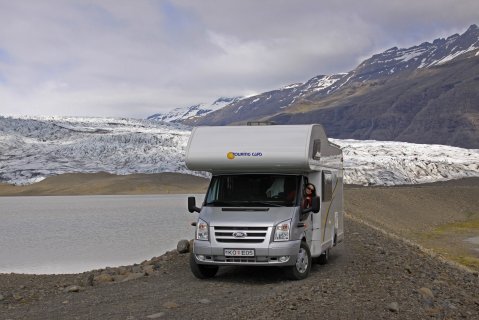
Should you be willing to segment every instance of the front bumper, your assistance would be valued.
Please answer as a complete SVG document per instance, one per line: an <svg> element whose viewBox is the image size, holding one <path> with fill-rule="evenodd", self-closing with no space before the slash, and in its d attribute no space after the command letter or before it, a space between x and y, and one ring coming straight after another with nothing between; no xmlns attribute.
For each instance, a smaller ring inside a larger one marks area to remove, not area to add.
<svg viewBox="0 0 479 320"><path fill-rule="evenodd" d="M193 246L193 253L198 264L219 265L234 265L277 266L289 266L295 264L297 255L299 251L301 241L299 240L294 241L274 242L271 243L267 246L258 246L243 244L240 245L231 243L212 246L209 241L203 241L195 240ZM255 255L251 257L228 257L224 255L224 249L254 249ZM290 258L286 261L280 257L288 257Z"/></svg>

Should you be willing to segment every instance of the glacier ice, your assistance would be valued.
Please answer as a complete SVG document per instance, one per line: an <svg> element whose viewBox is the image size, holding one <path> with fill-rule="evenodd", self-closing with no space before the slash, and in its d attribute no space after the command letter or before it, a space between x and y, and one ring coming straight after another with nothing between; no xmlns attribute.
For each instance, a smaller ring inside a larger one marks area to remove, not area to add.
<svg viewBox="0 0 479 320"><path fill-rule="evenodd" d="M184 156L191 128L182 125L155 121L119 118L32 117L0 117L0 182L22 185L38 182L46 177L66 173L82 173L105 172L122 175L140 173L174 172L206 176L207 174L188 170L185 165ZM464 149L450 146L418 144L398 142L346 140L330 139L342 147L344 158L344 182L348 184L367 185L396 185L425 183L470 177L479 177L479 150Z"/></svg>

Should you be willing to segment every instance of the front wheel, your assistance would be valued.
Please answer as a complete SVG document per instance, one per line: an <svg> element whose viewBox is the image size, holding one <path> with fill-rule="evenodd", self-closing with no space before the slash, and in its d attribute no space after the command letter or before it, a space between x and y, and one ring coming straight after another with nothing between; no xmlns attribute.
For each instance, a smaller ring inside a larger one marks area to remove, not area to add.
<svg viewBox="0 0 479 320"><path fill-rule="evenodd" d="M289 267L289 275L292 280L301 280L307 278L309 274L311 267L311 256L309 248L305 242L301 242L300 248L296 260L295 265Z"/></svg>
<svg viewBox="0 0 479 320"><path fill-rule="evenodd" d="M206 279L211 278L215 276L219 268L218 266L213 266L197 264L196 261L195 256L193 252L191 252L190 255L190 268L194 276L199 279Z"/></svg>

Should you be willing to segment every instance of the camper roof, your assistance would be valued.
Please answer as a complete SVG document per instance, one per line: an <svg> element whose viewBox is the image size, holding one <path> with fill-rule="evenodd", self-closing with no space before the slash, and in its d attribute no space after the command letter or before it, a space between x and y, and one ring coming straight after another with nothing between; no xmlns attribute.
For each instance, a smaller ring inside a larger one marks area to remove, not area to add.
<svg viewBox="0 0 479 320"><path fill-rule="evenodd" d="M326 159L331 164L333 159L337 159L336 163L342 161L342 154L339 147L329 142L321 125L316 124L312 125L284 125L262 126L233 126L199 127L194 128L189 140L186 152L186 165L190 170L207 171L214 173L229 172L286 172L290 173L317 170L317 166L324 165Z"/></svg>

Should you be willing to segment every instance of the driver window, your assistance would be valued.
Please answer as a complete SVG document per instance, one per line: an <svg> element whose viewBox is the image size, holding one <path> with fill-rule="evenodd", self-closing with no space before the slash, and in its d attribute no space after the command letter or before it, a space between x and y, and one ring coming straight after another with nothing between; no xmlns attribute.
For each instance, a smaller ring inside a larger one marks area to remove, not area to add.
<svg viewBox="0 0 479 320"><path fill-rule="evenodd" d="M267 190L266 191L266 195L268 198L272 198L279 197L280 194L284 193L284 178L280 177L275 177L277 178L274 178L271 184Z"/></svg>

